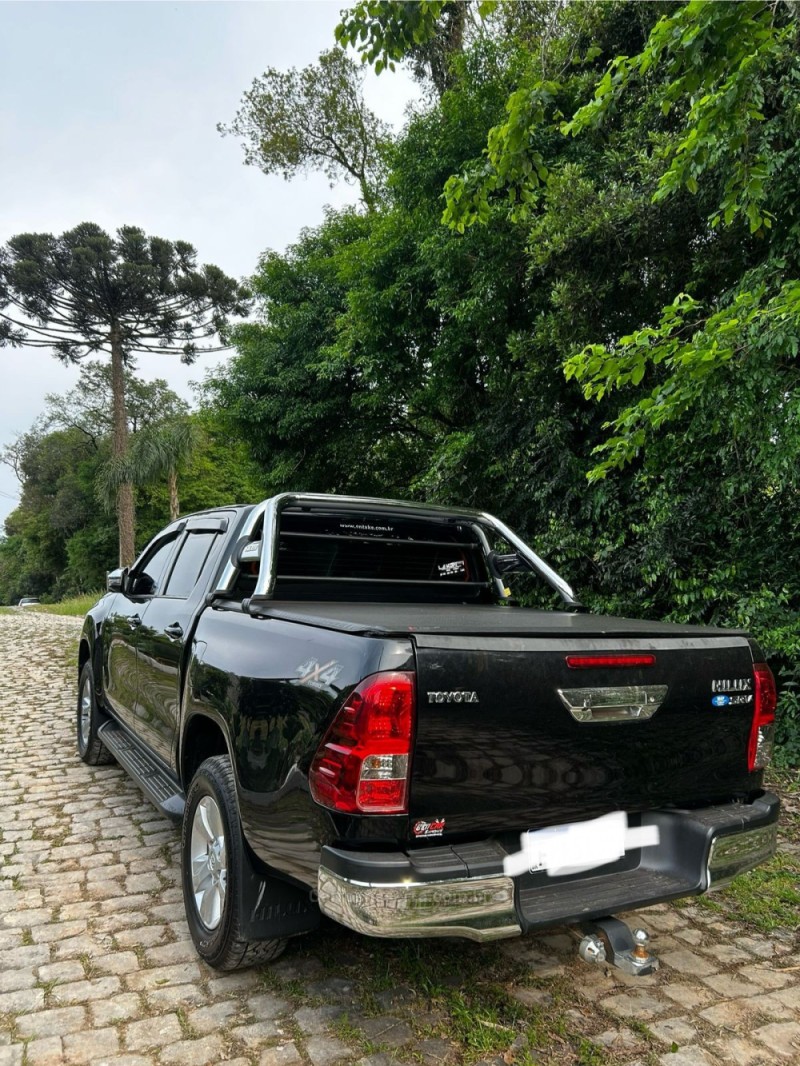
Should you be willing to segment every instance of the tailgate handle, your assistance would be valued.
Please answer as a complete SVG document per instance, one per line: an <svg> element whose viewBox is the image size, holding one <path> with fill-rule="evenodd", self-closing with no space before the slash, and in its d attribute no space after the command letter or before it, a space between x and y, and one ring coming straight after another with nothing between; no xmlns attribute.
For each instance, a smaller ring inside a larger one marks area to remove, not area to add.
<svg viewBox="0 0 800 1066"><path fill-rule="evenodd" d="M617 722L649 720L663 703L668 691L668 685L640 685L635 686L595 687L557 690L559 697L574 719L579 722Z"/></svg>

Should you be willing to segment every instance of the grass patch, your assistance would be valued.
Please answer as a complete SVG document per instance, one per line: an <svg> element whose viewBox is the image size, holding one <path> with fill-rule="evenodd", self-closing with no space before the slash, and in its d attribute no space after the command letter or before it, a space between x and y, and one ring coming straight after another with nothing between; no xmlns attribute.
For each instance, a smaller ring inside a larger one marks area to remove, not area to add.
<svg viewBox="0 0 800 1066"><path fill-rule="evenodd" d="M768 934L779 928L795 928L800 910L800 858L784 852L779 852L762 866L735 879L729 887L711 895L698 897L696 901L699 905L723 914L727 917L750 926L760 932Z"/></svg>
<svg viewBox="0 0 800 1066"><path fill-rule="evenodd" d="M39 604L24 609L32 612L80 617L84 616L88 611L105 593L101 590L83 595L69 598L53 604Z"/></svg>
<svg viewBox="0 0 800 1066"><path fill-rule="evenodd" d="M579 1020L586 1003L569 974L537 979L524 961L518 961L494 945L485 945L480 949L453 941L369 941L326 927L325 933L309 937L298 954L307 953L321 962L328 975L349 979L353 984L352 1006L355 1014L341 1020L335 1028L339 1037L359 1047L362 1054L382 1049L377 1043L372 1046L358 1026L358 1015L373 1016L387 1011L410 1023L418 1038L440 1038L452 1044L456 1060L465 1066L497 1057L514 1066L609 1066L617 1060L604 1049L595 1046L589 1038L600 1023L595 1019ZM549 994L541 1005L524 1005L511 994L519 986L540 987ZM263 979L265 984L277 984L284 995L291 990L291 982ZM385 996L386 991L398 995L396 1003ZM302 982L295 991L303 993Z"/></svg>

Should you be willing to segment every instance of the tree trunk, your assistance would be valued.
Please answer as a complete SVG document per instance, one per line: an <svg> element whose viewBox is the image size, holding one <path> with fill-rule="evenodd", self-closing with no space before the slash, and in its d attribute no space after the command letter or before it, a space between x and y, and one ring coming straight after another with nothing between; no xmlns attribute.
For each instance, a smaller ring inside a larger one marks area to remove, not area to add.
<svg viewBox="0 0 800 1066"><path fill-rule="evenodd" d="M174 466L170 466L168 473L168 480L170 511L170 522L175 521L179 516L180 510L177 479L177 473Z"/></svg>
<svg viewBox="0 0 800 1066"><path fill-rule="evenodd" d="M128 431L123 368L123 354L117 326L113 325L110 336L111 348L113 415L113 427L112 452L114 460L123 461L128 457ZM125 482L119 488L116 501L117 509L119 544L119 563L120 567L132 565L135 557L135 507L133 489L131 482Z"/></svg>

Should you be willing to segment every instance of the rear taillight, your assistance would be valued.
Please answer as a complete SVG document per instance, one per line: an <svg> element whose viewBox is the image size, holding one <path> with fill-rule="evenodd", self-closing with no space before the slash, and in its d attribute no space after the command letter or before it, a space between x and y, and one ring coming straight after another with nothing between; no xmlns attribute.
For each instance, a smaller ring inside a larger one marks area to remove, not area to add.
<svg viewBox="0 0 800 1066"><path fill-rule="evenodd" d="M309 783L312 796L316 802L333 810L350 813L383 814L407 813L410 767L415 719L415 694L414 673L387 672L370 676L358 685L337 714L314 757L309 773Z"/></svg>
<svg viewBox="0 0 800 1066"><path fill-rule="evenodd" d="M775 712L777 704L777 695L774 677L768 665L764 664L754 664L754 712L748 747L748 767L750 771L763 769L767 766L771 758L774 739L775 723Z"/></svg>

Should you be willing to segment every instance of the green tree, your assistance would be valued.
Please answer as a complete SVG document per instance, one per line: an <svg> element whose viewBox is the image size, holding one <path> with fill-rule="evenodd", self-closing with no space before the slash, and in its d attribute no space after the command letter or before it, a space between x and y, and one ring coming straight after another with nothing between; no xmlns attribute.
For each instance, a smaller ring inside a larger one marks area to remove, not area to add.
<svg viewBox="0 0 800 1066"><path fill-rule="evenodd" d="M140 228L122 226L114 239L93 223L84 223L58 237L47 234L22 234L12 238L0 251L0 345L47 347L63 362L75 362L102 351L110 357L113 404L112 452L116 462L123 462L128 452L129 436L123 371L134 368L136 354L147 352L179 356L183 362L192 362L199 352L220 350L214 339L226 330L228 316L246 312L245 292L240 285L212 264L197 268L195 251L190 244L146 236ZM135 509L132 483L121 482L117 496L120 564L127 565L134 561Z"/></svg>
<svg viewBox="0 0 800 1066"><path fill-rule="evenodd" d="M256 166L268 175L278 173L287 179L310 170L321 170L332 183L340 178L357 182L364 205L374 209L383 173L382 148L389 138L388 127L369 110L363 99L363 74L340 48L320 54L318 62L300 70L292 69L285 73L272 67L255 80L250 90L244 94L242 106L230 125L218 125L219 132L242 138L246 164Z"/></svg>
<svg viewBox="0 0 800 1066"><path fill-rule="evenodd" d="M455 84L454 59L464 48L468 23L474 19L473 8L484 17L497 7L498 0L481 0L476 5L469 0L425 0L398 3L393 0L361 0L342 14L342 20L335 30L336 39L343 46L353 46L361 56L362 61L373 64L377 74L386 69L395 70L395 61L407 61L416 79L420 81L430 79L440 97Z"/></svg>
<svg viewBox="0 0 800 1066"><path fill-rule="evenodd" d="M127 454L123 460L113 460L103 465L97 479L98 491L102 501L107 504L114 500L121 485L127 482L136 486L145 486L166 477L169 493L169 516L171 522L179 518L180 504L178 485L178 468L188 460L200 441L197 428L190 418L173 416L162 420L140 431L131 441Z"/></svg>

